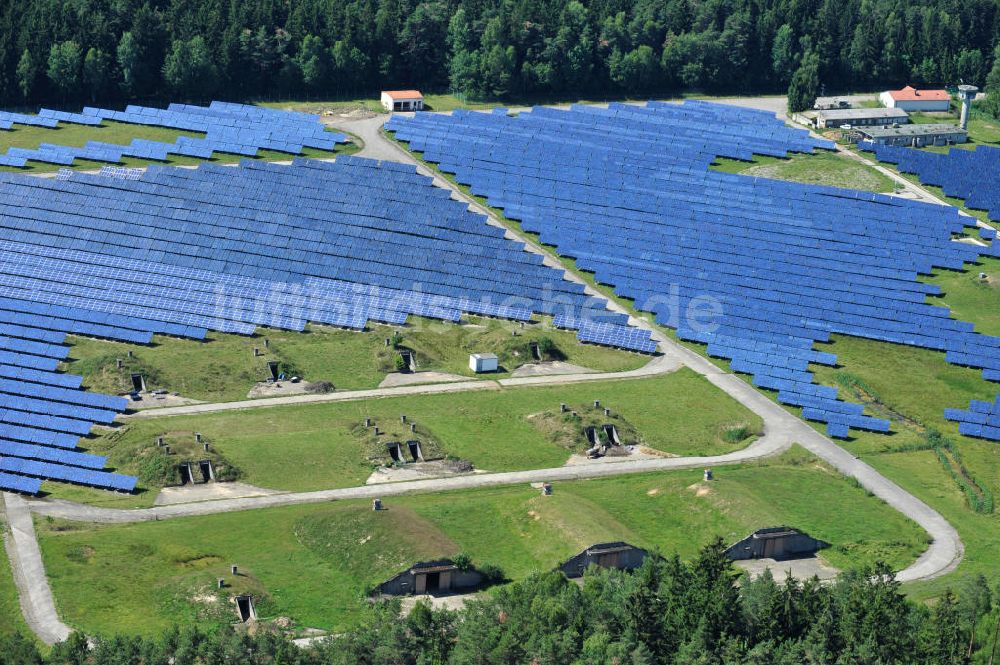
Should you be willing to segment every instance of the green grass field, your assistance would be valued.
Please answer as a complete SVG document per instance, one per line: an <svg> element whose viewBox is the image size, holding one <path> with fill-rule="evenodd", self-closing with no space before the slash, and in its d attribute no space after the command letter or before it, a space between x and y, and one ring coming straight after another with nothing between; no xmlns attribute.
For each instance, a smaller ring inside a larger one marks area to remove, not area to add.
<svg viewBox="0 0 1000 665"><path fill-rule="evenodd" d="M586 404L598 399L633 425L647 447L675 454L717 455L746 446L750 439L730 440L727 430L745 425L750 433L761 430L760 419L690 370L683 369L671 374L644 379L402 397L224 412L196 416L135 420L109 433L85 442L89 451L109 455L109 463L121 471L153 478L163 460L158 460L149 471L142 465L157 436L197 432L242 473L239 480L268 488L297 491L362 485L374 469L367 461L365 442L353 430L368 417L384 425L396 421L402 413L432 435L449 457L471 461L478 470L509 471L562 466L570 454L533 424L530 415L559 408L559 403ZM135 506L151 505L159 487L140 481L146 491L130 496L49 483L44 487L56 496L106 505Z"/></svg>
<svg viewBox="0 0 1000 665"><path fill-rule="evenodd" d="M821 383L841 387L841 396L849 400L867 402L869 414L892 419L892 433L887 435L856 431L843 445L905 488L937 509L959 530L966 548L964 558L957 571L941 579L912 586L911 591L921 597L931 597L969 577L981 573L994 583L1000 580L1000 570L996 565L996 553L1000 544L1000 513L983 514L972 511L963 490L944 468L933 450L928 448L927 430L937 430L955 443L965 466L975 481L995 494L1000 491L1000 444L960 436L955 423L944 420L944 408L967 408L970 399L993 400L998 388L982 379L979 371L955 366L945 362L943 353L846 337L837 337L833 344L819 346L837 354L841 368L817 368L817 378ZM844 374L848 376L848 385L859 382L864 391L856 392L845 387Z"/></svg>
<svg viewBox="0 0 1000 665"><path fill-rule="evenodd" d="M764 156L758 156L751 162L723 158L717 159L713 166L715 170L752 176L876 192L892 192L895 184L888 176L835 152L821 151L814 155L796 154L787 159Z"/></svg>
<svg viewBox="0 0 1000 665"><path fill-rule="evenodd" d="M353 624L363 604L362 592L419 559L465 552L478 564L498 563L512 580L553 566L591 543L619 539L688 556L718 534L732 541L763 525L791 524L835 545L822 555L831 564L842 568L883 558L896 567L907 565L926 546L924 534L914 525L799 449L769 463L722 469L710 486L700 482L700 471L683 471L558 484L550 498L527 486L400 497L386 501L387 511L373 514L367 501L253 511L122 526L95 526L40 519L41 548L62 618L87 632L137 631L150 634L178 622L232 620L226 597L235 591L252 590L258 597L262 616L291 616L299 626L334 629ZM218 596L213 588L216 577L225 577L235 585ZM242 576L233 580L228 570L231 563L239 564Z"/></svg>
<svg viewBox="0 0 1000 665"><path fill-rule="evenodd" d="M0 154L13 147L32 149L43 143L71 146L84 146L89 140L124 145L135 139L172 143L179 137L203 137L203 134L166 128L105 121L101 126L87 126L62 123L55 128L16 125L10 130L0 131ZM176 155L164 162L125 157L120 165L128 167L142 167L153 163L178 166L193 165L206 161L196 158ZM355 142L339 146L335 152L305 148L300 156L311 157L329 157L335 154L351 154L361 148ZM25 168L0 167L0 171L39 173L56 171L66 167L40 162L29 162ZM261 150L255 159L270 161L289 160L296 156L271 150ZM109 164L85 160L76 160L72 168L81 170L98 169ZM246 157L234 154L216 153L211 162L228 163L240 161Z"/></svg>
<svg viewBox="0 0 1000 665"><path fill-rule="evenodd" d="M943 419L944 408L967 408L970 399L994 400L998 385L983 380L980 371L947 363L942 352L835 335L831 344L819 344L817 349L837 353L839 368L813 366L818 382L840 388L841 398L865 403L867 413L893 421L890 435L855 430L843 445L919 498L938 510L958 529L966 548L964 558L957 571L937 580L908 585L909 592L920 598L931 598L980 573L994 584L1000 580L1000 570L996 565L996 553L1000 544L1000 513L979 514L971 508L966 494L929 447L928 432L935 430L954 443L963 464L973 480L996 496L1000 491L1000 443L960 436L956 423ZM981 284L977 272L997 273L1000 261L988 259L964 272L941 270L926 280L941 285L944 294L928 301L952 308L953 317L974 322L979 333L1000 335L1000 303L996 283Z"/></svg>
<svg viewBox="0 0 1000 665"><path fill-rule="evenodd" d="M247 399L249 391L268 376L267 362L275 360L288 376L297 375L308 381L330 381L339 390L376 388L389 372L395 371L393 348L387 348L384 340L398 334L399 345L415 352L418 371L432 370L474 377L467 363L471 352L496 352L503 370L488 377L501 379L525 363L533 362L529 343L549 340L558 358L598 371L613 372L635 369L650 361L649 356L577 342L575 332L558 330L536 321L522 329L514 322L468 316L463 326L413 317L407 326L372 325L367 333L312 325L303 333L262 328L253 336L211 333L204 342L158 336L150 346L74 337L69 359L63 366L66 371L83 376L85 385L93 391L120 394L131 390L130 373L144 373L149 389L164 389L192 399L207 401L230 401ZM262 355L254 358L253 349L258 348ZM119 358L125 366L117 369Z"/></svg>

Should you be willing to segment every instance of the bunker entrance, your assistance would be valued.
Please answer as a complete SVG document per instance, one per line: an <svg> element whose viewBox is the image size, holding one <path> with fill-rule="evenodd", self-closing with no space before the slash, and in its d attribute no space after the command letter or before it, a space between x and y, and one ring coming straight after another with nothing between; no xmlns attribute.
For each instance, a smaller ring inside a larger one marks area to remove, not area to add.
<svg viewBox="0 0 1000 665"><path fill-rule="evenodd" d="M244 623L252 619L256 619L257 617L253 602L253 597L250 595L240 595L242 596L237 596L235 600L240 621Z"/></svg>
<svg viewBox="0 0 1000 665"><path fill-rule="evenodd" d="M408 449L411 457L414 462L421 461L423 460L422 453L419 441L413 440L407 442Z"/></svg>
<svg viewBox="0 0 1000 665"><path fill-rule="evenodd" d="M402 453L400 444L397 442L392 442L387 444L387 449L390 456L393 462L400 463L405 461Z"/></svg>
<svg viewBox="0 0 1000 665"><path fill-rule="evenodd" d="M618 436L617 430L614 424L604 424L603 427L604 432L608 440L614 445L621 445L621 442Z"/></svg>
<svg viewBox="0 0 1000 665"><path fill-rule="evenodd" d="M146 392L146 384L143 375L139 374L131 374L131 380L133 392Z"/></svg>

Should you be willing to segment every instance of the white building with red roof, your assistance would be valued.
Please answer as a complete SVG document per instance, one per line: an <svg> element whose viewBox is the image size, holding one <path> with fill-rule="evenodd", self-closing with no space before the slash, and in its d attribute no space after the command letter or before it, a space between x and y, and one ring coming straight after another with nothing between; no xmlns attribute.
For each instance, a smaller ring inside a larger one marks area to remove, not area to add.
<svg viewBox="0 0 1000 665"><path fill-rule="evenodd" d="M393 91L382 91L381 96L381 102L384 108L389 111L419 111L423 109L423 96L418 90L395 90Z"/></svg>
<svg viewBox="0 0 1000 665"><path fill-rule="evenodd" d="M947 91L942 89L934 90L920 90L907 86L900 90L886 91L880 94L880 101L885 107L901 109L910 112L914 111L921 112L946 112L950 110L951 96Z"/></svg>

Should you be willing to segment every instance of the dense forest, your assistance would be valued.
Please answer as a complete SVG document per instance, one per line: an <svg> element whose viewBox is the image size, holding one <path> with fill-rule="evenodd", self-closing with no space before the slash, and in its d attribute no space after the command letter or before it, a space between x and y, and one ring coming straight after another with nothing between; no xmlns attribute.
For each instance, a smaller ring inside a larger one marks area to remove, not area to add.
<svg viewBox="0 0 1000 665"><path fill-rule="evenodd" d="M621 96L695 90L717 93L783 92L802 65L827 92L869 89L885 85L949 85L962 81L982 85L994 62L994 49L1000 39L1000 3L994 0L13 0L0 0L0 105L108 103L125 100L370 96L381 88L416 87L429 91L449 90L473 98Z"/></svg>
<svg viewBox="0 0 1000 665"><path fill-rule="evenodd" d="M90 649L87 638L76 634L42 659L32 642L23 638L0 638L0 665L359 665L952 665L993 663L1000 609L983 578L972 580L957 596L946 590L931 607L908 601L890 572L881 565L845 574L832 584L786 580L779 584L767 574L751 582L741 581L725 554L721 539L703 549L692 562L652 556L636 573L591 570L580 585L553 571L502 587L458 611L434 610L421 603L401 619L398 601L374 604L361 626L310 648L301 648L265 628L237 633L227 626L208 631L196 629L174 630L158 638L97 638Z"/></svg>

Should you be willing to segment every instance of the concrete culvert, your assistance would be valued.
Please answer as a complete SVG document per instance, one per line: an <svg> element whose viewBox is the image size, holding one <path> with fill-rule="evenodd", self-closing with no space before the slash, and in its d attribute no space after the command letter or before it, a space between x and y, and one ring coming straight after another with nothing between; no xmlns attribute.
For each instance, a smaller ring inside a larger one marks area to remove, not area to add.
<svg viewBox="0 0 1000 665"><path fill-rule="evenodd" d="M595 427L587 427L585 431L586 436L588 443L592 446L599 446L601 443L598 431Z"/></svg>
<svg viewBox="0 0 1000 665"><path fill-rule="evenodd" d="M541 361L542 357L538 343L533 342L530 344L530 348L533 359L537 361Z"/></svg>
<svg viewBox="0 0 1000 665"><path fill-rule="evenodd" d="M180 477L180 482L182 486L185 485L192 484L194 481L193 477L189 463L185 463L178 466L178 469Z"/></svg>
<svg viewBox="0 0 1000 665"><path fill-rule="evenodd" d="M202 482L206 483L214 480L214 470L210 460L201 460L198 464L202 479Z"/></svg>

